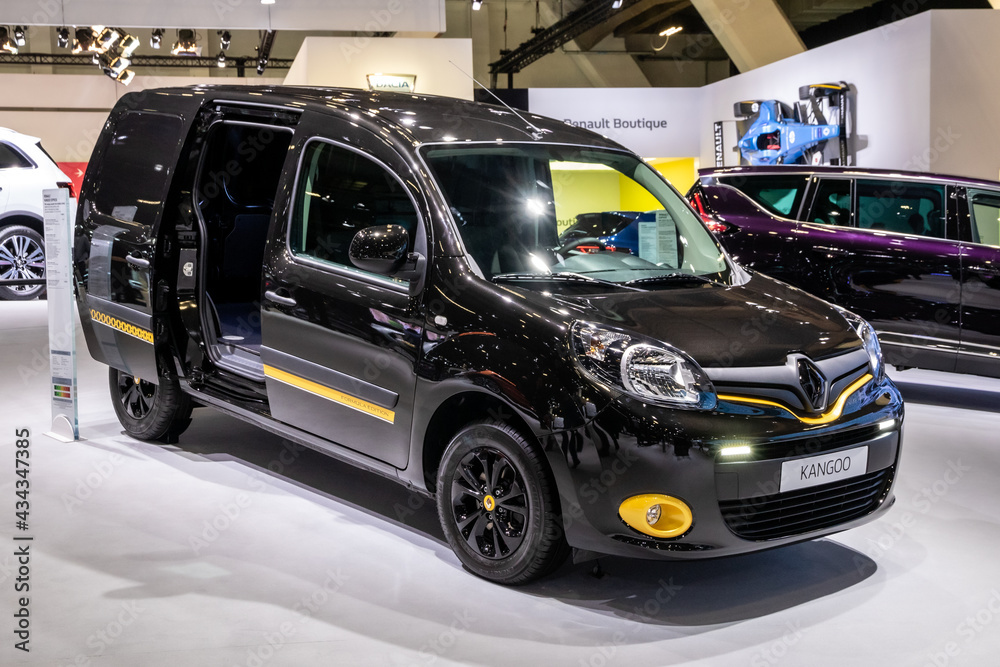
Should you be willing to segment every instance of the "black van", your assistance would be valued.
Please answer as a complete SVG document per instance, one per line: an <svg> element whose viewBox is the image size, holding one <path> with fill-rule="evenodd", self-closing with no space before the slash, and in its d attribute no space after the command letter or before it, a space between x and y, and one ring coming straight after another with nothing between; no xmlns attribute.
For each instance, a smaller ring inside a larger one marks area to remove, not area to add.
<svg viewBox="0 0 1000 667"><path fill-rule="evenodd" d="M867 522L890 507L904 414L899 392L885 375L878 342L869 324L812 296L741 268L726 255L685 200L639 157L607 139L553 120L453 99L349 90L218 86L156 90L124 95L109 116L84 178L77 223L76 284L83 326L91 355L110 366L111 397L126 432L139 439L171 441L189 424L193 406L209 406L435 497L445 535L462 563L475 574L504 584L524 583L556 568L570 549L651 558L698 558L736 554L810 539ZM641 229L638 255L607 250L592 236L559 243L559 232L583 214L637 208L655 211Z"/></svg>

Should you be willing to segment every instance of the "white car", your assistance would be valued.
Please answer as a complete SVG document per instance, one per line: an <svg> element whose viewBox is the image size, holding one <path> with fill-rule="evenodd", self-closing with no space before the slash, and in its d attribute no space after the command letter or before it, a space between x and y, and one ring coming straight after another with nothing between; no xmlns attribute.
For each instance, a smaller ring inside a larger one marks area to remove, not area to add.
<svg viewBox="0 0 1000 667"><path fill-rule="evenodd" d="M63 186L72 189L70 178L63 173L42 147L38 138L21 134L6 128L0 128L0 300L23 300L44 296L45 285L4 285L4 281L45 279L45 263L42 190Z"/></svg>

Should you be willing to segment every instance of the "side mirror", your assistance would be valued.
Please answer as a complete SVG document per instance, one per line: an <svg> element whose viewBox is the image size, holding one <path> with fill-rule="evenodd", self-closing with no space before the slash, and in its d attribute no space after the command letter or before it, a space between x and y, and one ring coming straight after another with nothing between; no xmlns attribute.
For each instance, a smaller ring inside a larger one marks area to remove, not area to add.
<svg viewBox="0 0 1000 667"><path fill-rule="evenodd" d="M357 232L351 242L348 253L351 261L357 268L377 274L388 275L396 273L403 265L406 260L409 241L407 229L399 225L369 226Z"/></svg>

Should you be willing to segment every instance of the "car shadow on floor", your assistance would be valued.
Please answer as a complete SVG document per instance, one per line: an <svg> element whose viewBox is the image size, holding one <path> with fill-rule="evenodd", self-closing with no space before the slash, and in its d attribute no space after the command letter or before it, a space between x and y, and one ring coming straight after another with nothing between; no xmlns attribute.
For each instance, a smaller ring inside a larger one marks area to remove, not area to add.
<svg viewBox="0 0 1000 667"><path fill-rule="evenodd" d="M571 558L552 575L516 590L642 624L687 627L732 623L776 613L849 588L871 577L878 570L875 562L863 554L830 540L822 539L752 554L697 561L649 561L609 556L573 564ZM210 410L197 410L193 424L176 445L178 452L217 461L234 461L295 486L305 499L318 494L350 505L378 520L385 520L445 545L434 501L395 482L287 441L280 437Z"/></svg>

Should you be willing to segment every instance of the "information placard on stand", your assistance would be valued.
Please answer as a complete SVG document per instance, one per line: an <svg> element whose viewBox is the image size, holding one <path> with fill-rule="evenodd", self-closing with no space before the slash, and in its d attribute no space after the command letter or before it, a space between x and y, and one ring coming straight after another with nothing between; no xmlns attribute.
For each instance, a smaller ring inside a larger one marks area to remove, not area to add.
<svg viewBox="0 0 1000 667"><path fill-rule="evenodd" d="M45 435L64 442L79 440L76 357L76 344L72 273L72 227L76 203L65 188L43 190L43 202L46 255L46 272L50 366L50 397L53 428Z"/></svg>

